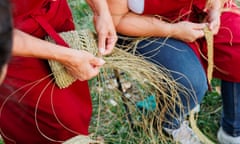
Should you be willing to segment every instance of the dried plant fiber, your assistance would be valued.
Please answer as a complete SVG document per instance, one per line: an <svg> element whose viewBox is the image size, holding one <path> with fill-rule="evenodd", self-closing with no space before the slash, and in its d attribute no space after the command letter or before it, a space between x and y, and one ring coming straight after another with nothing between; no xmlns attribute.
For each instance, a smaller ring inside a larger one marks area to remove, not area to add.
<svg viewBox="0 0 240 144"><path fill-rule="evenodd" d="M80 50L86 50L94 54L94 52L95 54L97 49L89 49L92 48L96 48L96 42L94 36L92 32L88 30L82 30L81 32L75 31L64 32L59 35L69 44L71 48L74 48ZM65 69L63 65L57 61L49 60L49 64L54 76L56 84L60 87L58 88L65 88L71 85L76 79L69 74L68 73ZM53 42L55 42L49 37L47 37L46 40ZM92 50L94 51L91 51Z"/></svg>
<svg viewBox="0 0 240 144"><path fill-rule="evenodd" d="M141 56L136 56L128 52L128 50L118 49L120 48L115 47L112 54L107 56L103 57L106 63L102 69L112 69L120 71L130 75L128 76L135 80L140 84L142 89L148 91L154 91L157 98L161 97L161 101L165 101L162 105L162 109L158 109L154 111L157 120L158 120L156 128L158 129L158 135L164 142L164 134L162 131L162 123L165 116L166 111L168 111L177 105L180 109L182 106L181 102L176 100L179 100L179 92L186 92L186 96L187 94L186 89L175 82L170 75L168 70L162 67L156 65L147 61ZM84 30L80 30L65 32L60 33L60 35L70 47L79 50L85 50L97 56L98 51L97 47L96 36L92 31L86 29ZM56 83L59 88L66 88L76 81L65 69L63 65L57 61L49 60L49 64L52 71ZM149 133L149 136L154 137L151 132L153 128L152 126L152 122L148 123L145 121L141 125L146 132ZM210 58L209 65L212 64L213 65L212 57L213 53L211 49L208 56ZM208 70L209 79L211 79L212 71L213 66L209 66L209 72ZM54 40L47 36L46 40L54 43ZM211 38L208 42L208 47L212 47L212 43ZM173 112L171 115L175 118L179 115ZM195 126L197 125L192 125L198 134L199 132ZM206 137L199 137L204 141L206 142ZM86 137L81 137L81 139L90 140ZM161 105L159 99L157 99L158 105ZM210 33L205 32L206 35ZM194 123L194 121L191 122Z"/></svg>

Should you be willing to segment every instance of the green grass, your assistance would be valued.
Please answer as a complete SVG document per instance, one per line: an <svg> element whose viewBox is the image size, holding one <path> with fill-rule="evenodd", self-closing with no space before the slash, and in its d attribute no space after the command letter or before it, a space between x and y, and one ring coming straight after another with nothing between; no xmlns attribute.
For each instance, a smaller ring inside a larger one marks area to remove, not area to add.
<svg viewBox="0 0 240 144"><path fill-rule="evenodd" d="M155 133L156 139L152 142L154 138L153 136L148 136L149 132L144 131L144 128L138 125L143 124L138 112L130 113L137 128L134 130L130 128L129 122L126 115L126 111L124 108L123 102L121 98L120 94L117 90L113 91L108 90L104 90L109 92L102 94L96 93L92 87L93 111L93 116L91 125L90 132L96 135L104 136L107 143L112 144L127 144L148 143L162 143L158 136L157 138L157 133ZM221 99L214 86L212 91L207 93L201 105L201 110L199 114L197 123L199 128L208 138L214 142L217 142L216 136L219 126L219 122L221 114ZM108 100L114 100L118 105L112 105ZM217 87L221 83L217 80L212 80L217 82ZM94 82L91 81L90 86L94 86Z"/></svg>
<svg viewBox="0 0 240 144"><path fill-rule="evenodd" d="M68 0L69 5L71 8L74 19L75 24L76 28L76 29L80 29L89 28L93 30L92 18L92 14L90 9L88 5L85 2L85 0Z"/></svg>
<svg viewBox="0 0 240 144"><path fill-rule="evenodd" d="M217 142L217 138L216 137L220 122L222 106L222 102L221 97L217 91L216 88L218 88L220 85L220 81L216 79L215 79L212 81L213 89L211 92L207 92L207 93L205 96L201 105L201 110L199 115L198 124L199 127L205 135L209 137L212 141Z"/></svg>

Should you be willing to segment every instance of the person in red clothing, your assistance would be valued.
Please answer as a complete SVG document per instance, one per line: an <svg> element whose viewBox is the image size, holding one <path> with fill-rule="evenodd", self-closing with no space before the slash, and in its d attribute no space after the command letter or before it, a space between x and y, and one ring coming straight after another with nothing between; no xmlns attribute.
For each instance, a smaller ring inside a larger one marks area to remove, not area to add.
<svg viewBox="0 0 240 144"><path fill-rule="evenodd" d="M92 110L91 99L87 81L97 75L101 67L104 63L104 60L93 55L85 51L80 51L68 48L68 46L58 34L65 31L74 30L74 25L71 12L66 0L11 0L14 26L13 36L14 40L13 45L13 56L8 66L8 71L5 79L0 88L0 132L6 144L16 143L43 144L60 143L79 135L88 135L88 129L91 118ZM116 40L116 34L107 5L105 0L87 0L94 13L95 27L98 34L98 44L100 51L103 55L111 53ZM54 82L47 60L56 60L63 64L70 74L79 80L68 87L61 90ZM53 38L57 44L54 44L43 40L47 35Z"/></svg>
<svg viewBox="0 0 240 144"><path fill-rule="evenodd" d="M148 37L137 43L136 48L136 53L145 57L147 60L165 67L170 70L174 79L188 89L188 94L179 92L182 103L185 109L184 113L177 117L172 117L166 114L166 119L172 123L163 124L165 131L172 135L174 140L184 144L198 144L200 141L186 123L184 118L188 112L200 103L205 94L208 89L208 82L206 74L207 62L207 48L206 41L204 37L204 28L208 27L214 35L214 68L213 77L221 79L221 92L223 104L223 112L221 124L218 134L218 139L221 144L240 144L240 53L240 29L239 25L240 21L240 11L236 4L231 0L176 0L123 0L119 1L113 0L108 0L109 6L116 29L120 35L130 37L133 39L136 37ZM177 107L175 110L180 111ZM121 45L121 41L117 42Z"/></svg>
<svg viewBox="0 0 240 144"><path fill-rule="evenodd" d="M11 10L10 3L7 1L9 0L4 0L0 1L0 85L5 77L7 70L7 64L11 56L12 46L12 31L13 29L11 15Z"/></svg>

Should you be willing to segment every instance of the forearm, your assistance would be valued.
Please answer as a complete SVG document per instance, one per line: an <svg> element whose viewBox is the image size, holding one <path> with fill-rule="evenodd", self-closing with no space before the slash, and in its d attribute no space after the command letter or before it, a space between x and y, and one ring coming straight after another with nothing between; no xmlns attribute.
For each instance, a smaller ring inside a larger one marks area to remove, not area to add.
<svg viewBox="0 0 240 144"><path fill-rule="evenodd" d="M209 0L207 6L208 9L212 9L217 11L221 11L225 2L229 0Z"/></svg>
<svg viewBox="0 0 240 144"><path fill-rule="evenodd" d="M50 59L60 61L60 62L65 61L70 54L69 49L52 43L48 42L32 36L19 30L15 29L14 32L13 39L13 54L14 56L33 57L44 59Z"/></svg>
<svg viewBox="0 0 240 144"><path fill-rule="evenodd" d="M96 15L100 15L104 13L108 13L108 6L106 2L106 0L86 0L87 4L88 3L92 10L95 16Z"/></svg>
<svg viewBox="0 0 240 144"><path fill-rule="evenodd" d="M125 35L134 36L150 36L167 37L171 37L174 28L174 24L169 23L161 20L160 19L153 16L141 16L133 13L129 13L124 16L121 17L117 16L113 16L114 22L116 24L116 28L118 32Z"/></svg>
<svg viewBox="0 0 240 144"><path fill-rule="evenodd" d="M153 16L148 16L140 15L133 13L129 10L127 0L115 1L117 0L107 0L114 24L118 33L131 36L155 36L166 37L170 35L172 31L173 25L164 21L161 20Z"/></svg>

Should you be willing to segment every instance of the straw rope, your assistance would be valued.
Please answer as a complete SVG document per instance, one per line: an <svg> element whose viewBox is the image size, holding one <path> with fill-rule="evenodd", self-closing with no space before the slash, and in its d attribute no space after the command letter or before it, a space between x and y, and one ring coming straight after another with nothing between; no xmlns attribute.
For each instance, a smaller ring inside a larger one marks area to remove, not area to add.
<svg viewBox="0 0 240 144"><path fill-rule="evenodd" d="M206 27L204 29L205 38L207 43L207 50L208 48L207 56L208 64L207 71L207 75L209 84L211 83L212 77L214 66L214 55L213 38L213 33L208 29L210 28ZM205 144L215 144L210 139L205 136L197 126L197 118L195 116L195 112L191 110L189 118L190 124L192 128L192 129L201 141L202 142Z"/></svg>
<svg viewBox="0 0 240 144"><path fill-rule="evenodd" d="M207 75L209 83L211 83L213 73L214 63L214 55L213 40L213 33L208 29L210 28L206 27L204 29L205 38L207 43L208 54L207 52L208 60Z"/></svg>
<svg viewBox="0 0 240 144"><path fill-rule="evenodd" d="M195 116L195 112L193 111L191 111L189 118L190 123L191 127L194 132L198 137L203 144L214 144L214 142L213 142L203 134L199 128L198 129L197 125L196 121L197 123L197 118Z"/></svg>

